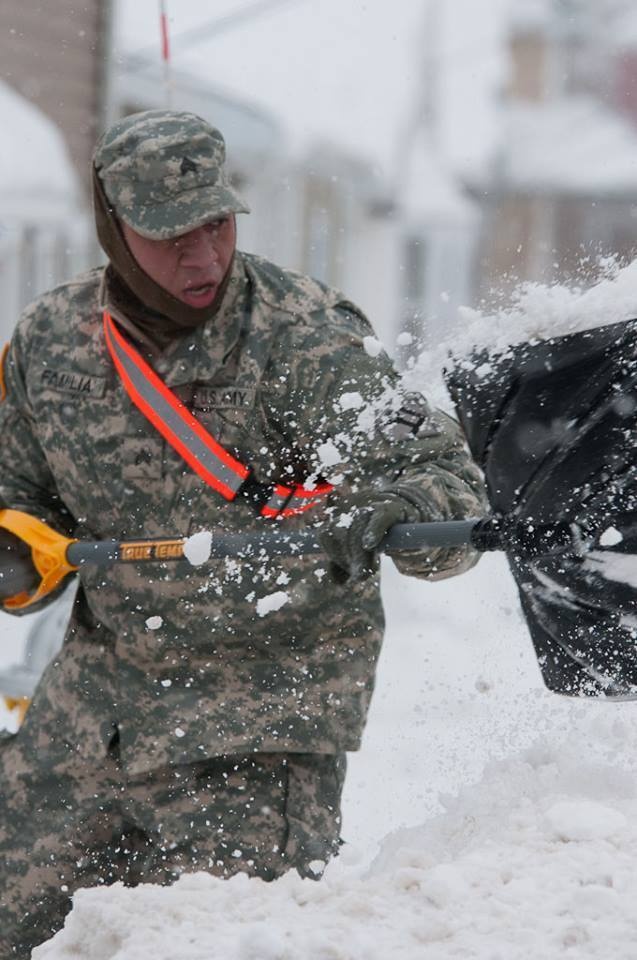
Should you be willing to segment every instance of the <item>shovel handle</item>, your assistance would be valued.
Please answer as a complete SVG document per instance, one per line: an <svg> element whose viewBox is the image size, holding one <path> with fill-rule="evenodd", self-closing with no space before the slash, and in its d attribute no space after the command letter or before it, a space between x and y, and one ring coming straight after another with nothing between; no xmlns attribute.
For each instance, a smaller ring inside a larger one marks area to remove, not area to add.
<svg viewBox="0 0 637 960"><path fill-rule="evenodd" d="M31 605L55 589L68 575L84 565L106 566L115 563L171 562L188 560L188 541L184 538L162 539L79 541L62 536L40 521L18 511L0 510L0 526L19 538L31 548L31 561L41 580L34 592L24 592L8 597L12 584L0 585L0 597L6 609L17 609ZM510 525L495 517L489 518L394 525L380 544L380 551L390 555L404 551L471 545L479 551L504 549L529 558L570 550L576 546L576 538L571 525L561 522L535 527L530 523ZM273 526L255 533L214 533L212 538L209 558L264 559L275 556L296 556L320 553L323 549L314 530L287 531Z"/></svg>
<svg viewBox="0 0 637 960"><path fill-rule="evenodd" d="M322 548L314 530L304 530L287 533L281 529L270 529L257 533L215 533L212 537L210 558L235 557L239 559L264 555L275 556L307 555L321 552ZM122 562L164 562L184 559L186 539L161 540L157 539L142 539L135 541L75 541L68 546L66 555L69 563L74 567L90 564L105 565ZM381 551L389 553L432 547L456 546L470 543L476 520L434 522L415 524L399 524L393 527L381 544Z"/></svg>
<svg viewBox="0 0 637 960"><path fill-rule="evenodd" d="M389 554L421 549L470 545L481 552L507 549L530 559L574 548L576 539L571 525L561 521L541 525L521 524L506 526L497 518L440 521L412 524L398 524L393 526L380 545L381 552ZM167 562L184 559L187 555L186 538L164 540L160 539L80 541L69 542L65 557L73 569L86 564L107 565L114 563ZM215 559L229 557L246 559L263 556L299 556L319 553L323 550L314 530L299 530L288 532L281 528L272 527L255 533L213 533L209 557Z"/></svg>

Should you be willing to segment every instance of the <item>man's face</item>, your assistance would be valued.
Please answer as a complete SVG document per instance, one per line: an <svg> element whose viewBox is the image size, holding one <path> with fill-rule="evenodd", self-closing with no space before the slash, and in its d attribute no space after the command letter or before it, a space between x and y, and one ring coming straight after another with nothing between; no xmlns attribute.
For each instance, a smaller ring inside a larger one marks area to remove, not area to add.
<svg viewBox="0 0 637 960"><path fill-rule="evenodd" d="M211 305L231 263L236 243L235 216L228 216L221 219L213 221L177 237L165 240L151 240L141 236L123 222L121 224L126 243L139 266L162 288L187 305L196 308L204 308Z"/></svg>

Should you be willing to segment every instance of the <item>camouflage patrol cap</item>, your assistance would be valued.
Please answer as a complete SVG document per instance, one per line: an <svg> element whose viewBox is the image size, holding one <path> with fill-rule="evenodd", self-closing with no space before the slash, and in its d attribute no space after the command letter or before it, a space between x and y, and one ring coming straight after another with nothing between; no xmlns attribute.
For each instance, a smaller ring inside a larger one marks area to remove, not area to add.
<svg viewBox="0 0 637 960"><path fill-rule="evenodd" d="M195 114L181 111L149 110L128 116L114 123L101 137L94 152L94 164L108 198L119 218L143 237L159 240L176 236L230 213L248 213L249 209L230 184L225 167L225 142L220 132Z"/></svg>

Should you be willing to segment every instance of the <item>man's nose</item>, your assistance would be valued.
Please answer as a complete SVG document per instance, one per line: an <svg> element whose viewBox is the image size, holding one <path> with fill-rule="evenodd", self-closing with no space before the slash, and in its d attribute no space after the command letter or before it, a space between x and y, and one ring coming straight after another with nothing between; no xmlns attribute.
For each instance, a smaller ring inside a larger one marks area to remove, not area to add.
<svg viewBox="0 0 637 960"><path fill-rule="evenodd" d="M187 266L197 266L206 265L218 259L218 254L214 240L215 239L211 231L202 226L191 231L182 238L182 263Z"/></svg>

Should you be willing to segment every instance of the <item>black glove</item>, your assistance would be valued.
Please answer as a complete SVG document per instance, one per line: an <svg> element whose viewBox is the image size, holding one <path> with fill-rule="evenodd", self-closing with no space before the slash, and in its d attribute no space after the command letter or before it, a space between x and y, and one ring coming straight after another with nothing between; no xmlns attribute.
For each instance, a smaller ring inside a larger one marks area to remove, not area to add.
<svg viewBox="0 0 637 960"><path fill-rule="evenodd" d="M3 601L23 592L30 593L36 588L40 580L38 573L31 560L31 548L17 536L3 528L0 528L0 601Z"/></svg>
<svg viewBox="0 0 637 960"><path fill-rule="evenodd" d="M379 565L379 546L387 533L395 524L419 522L422 518L420 510L397 494L379 491L350 496L341 504L337 504L331 516L324 517L317 530L319 540L329 560L329 575L333 581L340 584L363 581L377 572Z"/></svg>

